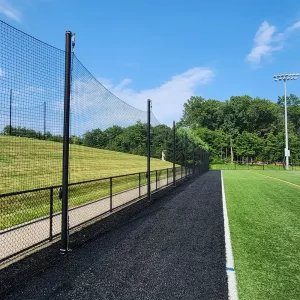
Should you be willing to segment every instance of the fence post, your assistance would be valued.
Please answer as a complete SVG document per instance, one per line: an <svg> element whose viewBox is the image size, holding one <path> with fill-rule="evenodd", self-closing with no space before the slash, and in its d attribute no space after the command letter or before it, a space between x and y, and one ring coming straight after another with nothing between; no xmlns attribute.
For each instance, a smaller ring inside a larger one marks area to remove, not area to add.
<svg viewBox="0 0 300 300"><path fill-rule="evenodd" d="M44 102L44 140L46 140L46 102Z"/></svg>
<svg viewBox="0 0 300 300"><path fill-rule="evenodd" d="M192 157L193 163L193 168L192 175L195 176L195 145L193 141Z"/></svg>
<svg viewBox="0 0 300 300"><path fill-rule="evenodd" d="M141 196L141 173L139 173L139 199Z"/></svg>
<svg viewBox="0 0 300 300"><path fill-rule="evenodd" d="M112 212L113 208L112 197L112 193L113 195L112 190L113 179L111 176L110 178L110 212Z"/></svg>
<svg viewBox="0 0 300 300"><path fill-rule="evenodd" d="M158 188L158 170L156 170L156 191Z"/></svg>
<svg viewBox="0 0 300 300"><path fill-rule="evenodd" d="M12 89L10 89L10 119L9 123L10 122L9 134L11 137L12 133Z"/></svg>
<svg viewBox="0 0 300 300"><path fill-rule="evenodd" d="M169 179L168 181L169 176L169 169L167 167L167 186L168 184Z"/></svg>
<svg viewBox="0 0 300 300"><path fill-rule="evenodd" d="M200 162L200 167L199 170L201 174L203 171L203 162L204 164L203 159L203 150L201 149L199 150Z"/></svg>
<svg viewBox="0 0 300 300"><path fill-rule="evenodd" d="M62 194L62 224L61 233L62 247L60 250L62 254L66 253L69 249L68 210L68 200L69 194L68 190L69 180L69 138L70 116L70 112L71 74L71 54L72 56L71 48L71 44L72 34L69 30L66 33L65 60L65 75L64 98L64 121L63 144L63 157Z"/></svg>
<svg viewBox="0 0 300 300"><path fill-rule="evenodd" d="M184 140L184 161L185 175L185 179L187 176L187 135L185 131Z"/></svg>
<svg viewBox="0 0 300 300"><path fill-rule="evenodd" d="M175 168L176 152L175 154L176 148L176 125L174 120L173 123L173 185L175 188L176 184L176 172Z"/></svg>
<svg viewBox="0 0 300 300"><path fill-rule="evenodd" d="M49 228L49 240L52 241L53 237L53 187L51 187L50 190L50 199L49 203L50 207L49 212L49 223L50 221Z"/></svg>
<svg viewBox="0 0 300 300"><path fill-rule="evenodd" d="M148 201L151 201L151 177L150 170L151 166L150 162L151 148L151 136L150 132L151 128L151 101L152 100L148 99L147 122L147 191Z"/></svg>

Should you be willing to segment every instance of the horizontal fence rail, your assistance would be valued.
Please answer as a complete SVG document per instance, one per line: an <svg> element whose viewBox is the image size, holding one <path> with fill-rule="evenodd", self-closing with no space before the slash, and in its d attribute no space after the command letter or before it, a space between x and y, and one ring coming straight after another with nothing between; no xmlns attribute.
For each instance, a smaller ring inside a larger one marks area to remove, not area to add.
<svg viewBox="0 0 300 300"><path fill-rule="evenodd" d="M61 233L61 186L51 186L42 188L4 194L0 194L1 211L0 236L0 244L3 245L0 250L0 263L5 262L19 254L24 252L38 245L46 242L50 242ZM69 184L69 229L72 230L105 214L110 213L119 208L133 201L146 197L147 193L147 172L136 173L123 175L73 183ZM154 170L150 172L151 176L151 194L173 184L173 168L165 168L167 169ZM197 167L193 166L186 167L180 166L175 168L175 176L176 182L200 173L204 171L201 165Z"/></svg>

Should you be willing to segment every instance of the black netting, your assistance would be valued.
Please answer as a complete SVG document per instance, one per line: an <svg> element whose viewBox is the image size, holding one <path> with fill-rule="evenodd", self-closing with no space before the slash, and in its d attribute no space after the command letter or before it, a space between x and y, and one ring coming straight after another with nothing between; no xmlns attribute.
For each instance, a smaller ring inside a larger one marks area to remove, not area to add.
<svg viewBox="0 0 300 300"><path fill-rule="evenodd" d="M62 222L62 177L65 71L65 52L42 42L0 21L0 175L0 244L5 246L0 248L0 261L5 261L9 258L34 246L51 240L61 234ZM176 181L208 169L208 156L184 130L176 130L176 137L174 141L173 129L159 122L151 112L150 119L150 141L151 170L149 179L147 171L148 113L131 106L114 95L98 81L72 52L71 57L71 91L70 108L69 167L68 228L72 229L105 214L111 213L123 206L147 196L147 183L150 178L150 190L154 193L167 186L174 185Z"/></svg>

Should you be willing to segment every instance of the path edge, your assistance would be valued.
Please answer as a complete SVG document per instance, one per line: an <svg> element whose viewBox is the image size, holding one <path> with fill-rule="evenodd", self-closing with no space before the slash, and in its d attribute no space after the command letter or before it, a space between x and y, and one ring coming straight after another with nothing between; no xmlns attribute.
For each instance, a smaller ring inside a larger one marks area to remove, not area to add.
<svg viewBox="0 0 300 300"><path fill-rule="evenodd" d="M236 274L234 265L234 261L231 242L228 215L226 201L225 190L224 188L223 173L221 169L221 174L222 196L223 209L224 225L225 237L226 259L226 269L228 285L228 299L231 300L238 300L238 296L236 278Z"/></svg>

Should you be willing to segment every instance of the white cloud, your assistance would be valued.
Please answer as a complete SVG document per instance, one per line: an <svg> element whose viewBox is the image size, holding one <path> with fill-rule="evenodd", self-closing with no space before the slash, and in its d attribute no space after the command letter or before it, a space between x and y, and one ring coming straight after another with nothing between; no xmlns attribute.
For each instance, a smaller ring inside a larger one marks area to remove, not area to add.
<svg viewBox="0 0 300 300"><path fill-rule="evenodd" d="M251 50L251 52L247 55L246 60L254 66L260 66L263 61L264 60L272 55L272 53L280 50L283 48L284 42L290 35L291 33L300 28L300 21L296 22L291 26L287 28L281 33L277 33L277 29L275 26L271 26L268 22L264 21L259 28L255 35L254 40L254 45Z"/></svg>
<svg viewBox="0 0 300 300"><path fill-rule="evenodd" d="M142 110L146 110L147 99L151 99L152 103L153 111L158 120L164 123L171 124L172 120L177 120L182 116L183 104L193 95L195 95L196 89L200 86L209 83L214 78L215 73L212 69L208 68L195 67L195 68L190 69L181 74L173 76L171 79L160 86L155 88L136 91L128 87L128 85L132 80L126 79L119 84L115 86L110 83L102 82L109 90L121 99L131 105Z"/></svg>
<svg viewBox="0 0 300 300"><path fill-rule="evenodd" d="M8 0L0 0L0 14L2 14L11 19L15 21L20 23L21 21L21 13L15 8L14 8Z"/></svg>

